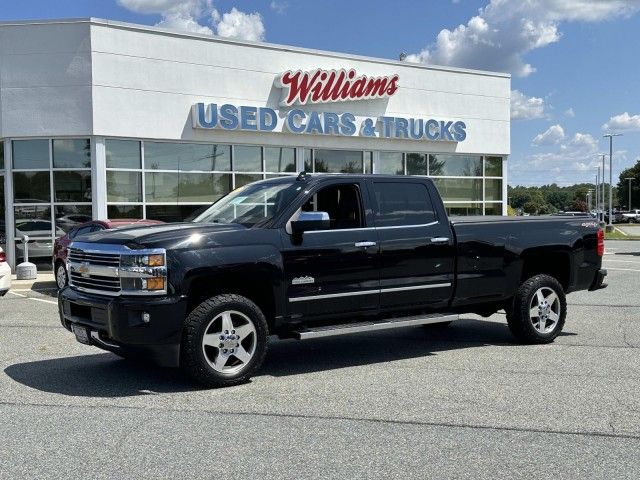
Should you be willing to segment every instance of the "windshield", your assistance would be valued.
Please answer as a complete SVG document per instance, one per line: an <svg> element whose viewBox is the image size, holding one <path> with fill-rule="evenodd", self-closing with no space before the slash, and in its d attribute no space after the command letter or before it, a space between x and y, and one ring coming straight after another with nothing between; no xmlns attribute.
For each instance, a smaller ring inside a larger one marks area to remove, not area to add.
<svg viewBox="0 0 640 480"><path fill-rule="evenodd" d="M289 205L302 189L304 185L293 178L289 181L267 182L254 183L237 189L224 197L193 219L194 222L203 223L237 223L249 227L261 224L273 218Z"/></svg>

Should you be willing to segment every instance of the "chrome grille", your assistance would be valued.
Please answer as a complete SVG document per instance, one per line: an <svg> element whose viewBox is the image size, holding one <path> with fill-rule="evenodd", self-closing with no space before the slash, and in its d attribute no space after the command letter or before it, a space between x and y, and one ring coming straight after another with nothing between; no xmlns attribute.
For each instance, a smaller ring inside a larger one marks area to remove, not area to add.
<svg viewBox="0 0 640 480"><path fill-rule="evenodd" d="M75 248L70 248L68 256L69 276L69 284L73 288L83 291L113 295L118 295L121 290L121 283L118 270L120 266L120 254L116 253L109 253L97 252Z"/></svg>
<svg viewBox="0 0 640 480"><path fill-rule="evenodd" d="M71 248L69 251L69 261L81 263L82 262L88 262L95 265L119 267L120 263L120 254L101 253L84 251L76 248Z"/></svg>

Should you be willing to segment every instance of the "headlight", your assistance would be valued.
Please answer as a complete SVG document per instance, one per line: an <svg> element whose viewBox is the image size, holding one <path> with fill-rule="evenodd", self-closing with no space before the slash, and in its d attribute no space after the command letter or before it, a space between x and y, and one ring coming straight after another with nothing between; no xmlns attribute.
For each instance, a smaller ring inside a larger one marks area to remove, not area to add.
<svg viewBox="0 0 640 480"><path fill-rule="evenodd" d="M155 249L152 251L141 251L134 254L122 254L120 261L119 275L121 279L121 287L124 294L138 295L151 294L163 294L167 292L166 252L162 249Z"/></svg>

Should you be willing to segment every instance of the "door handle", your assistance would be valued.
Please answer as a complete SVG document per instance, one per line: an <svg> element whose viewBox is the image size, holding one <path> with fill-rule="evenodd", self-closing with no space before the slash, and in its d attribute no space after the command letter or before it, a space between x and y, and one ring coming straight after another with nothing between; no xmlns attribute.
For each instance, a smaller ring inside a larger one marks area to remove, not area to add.
<svg viewBox="0 0 640 480"><path fill-rule="evenodd" d="M376 246L377 244L376 242L370 241L360 241L362 242L357 242L355 243L355 247L362 247L366 248Z"/></svg>
<svg viewBox="0 0 640 480"><path fill-rule="evenodd" d="M431 238L431 243L436 244L441 244L450 242L448 237L433 237L435 238Z"/></svg>

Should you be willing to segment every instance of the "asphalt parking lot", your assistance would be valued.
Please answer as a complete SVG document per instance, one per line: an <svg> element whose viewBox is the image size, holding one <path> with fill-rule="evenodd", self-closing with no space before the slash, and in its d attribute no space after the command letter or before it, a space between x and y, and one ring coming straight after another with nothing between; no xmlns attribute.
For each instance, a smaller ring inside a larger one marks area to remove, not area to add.
<svg viewBox="0 0 640 480"><path fill-rule="evenodd" d="M176 371L132 363L79 343L59 325L53 290L17 291L0 299L0 478L113 478L187 478L473 478L640 478L640 242L610 241L603 265L609 269L609 288L595 292L579 292L568 296L569 312L565 330L553 345L523 346L513 343L502 314L483 319L468 314L443 332L417 328L305 341L273 341L262 372L248 384L218 391L195 388Z"/></svg>

